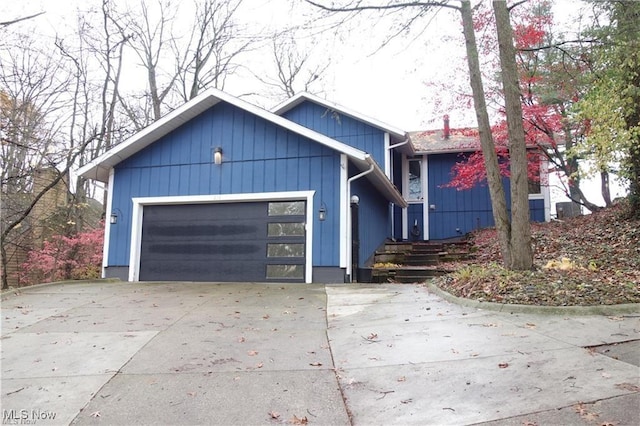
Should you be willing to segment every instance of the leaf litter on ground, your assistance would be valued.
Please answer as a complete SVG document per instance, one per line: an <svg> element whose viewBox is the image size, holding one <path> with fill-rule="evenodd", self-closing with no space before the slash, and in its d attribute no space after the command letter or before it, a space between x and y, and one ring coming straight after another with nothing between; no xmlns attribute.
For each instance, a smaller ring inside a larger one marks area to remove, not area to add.
<svg viewBox="0 0 640 426"><path fill-rule="evenodd" d="M510 271L501 266L501 258L495 229L485 229L473 233L470 238L474 255L468 260L455 265L455 271L436 279L434 283L444 290L459 297L492 302L549 306L586 306L640 303L640 218L631 211L627 201L623 200L613 206L587 215L544 223L532 223L532 239L534 251L534 268L530 271Z"/></svg>

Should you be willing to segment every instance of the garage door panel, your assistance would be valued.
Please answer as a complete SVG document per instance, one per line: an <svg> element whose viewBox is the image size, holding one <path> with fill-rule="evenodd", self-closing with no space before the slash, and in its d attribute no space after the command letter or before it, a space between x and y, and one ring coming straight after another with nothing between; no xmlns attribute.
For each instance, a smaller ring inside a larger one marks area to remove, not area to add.
<svg viewBox="0 0 640 426"><path fill-rule="evenodd" d="M272 202L249 202L248 203L179 205L161 205L145 206L143 212L142 239L140 253L140 280L217 281L304 281L306 238L304 208L288 209L291 203L277 203L275 211Z"/></svg>
<svg viewBox="0 0 640 426"><path fill-rule="evenodd" d="M195 256L205 257L212 260L224 260L235 257L242 254L244 258L251 258L253 253L255 259L260 259L264 258L264 249L263 245L246 243L246 244L187 243L173 242L174 243L149 244L147 248L147 252L157 258L165 258L170 259L176 255L189 254Z"/></svg>
<svg viewBox="0 0 640 426"><path fill-rule="evenodd" d="M175 279L169 278L178 275L184 277L180 281L190 281L211 282L220 281L224 282L233 281L246 281L261 282L265 281L266 269L264 262L259 260L255 261L246 260L238 261L230 261L222 262L214 267L195 260L189 261L171 262L163 261L151 261L150 267L145 279L147 281L170 281Z"/></svg>

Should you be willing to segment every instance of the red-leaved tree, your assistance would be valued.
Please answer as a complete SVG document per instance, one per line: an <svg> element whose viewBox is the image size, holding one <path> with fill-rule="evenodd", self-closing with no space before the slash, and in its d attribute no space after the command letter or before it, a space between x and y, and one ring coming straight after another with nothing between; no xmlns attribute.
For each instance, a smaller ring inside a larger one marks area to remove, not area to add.
<svg viewBox="0 0 640 426"><path fill-rule="evenodd" d="M78 233L72 236L57 235L44 242L43 247L29 252L27 260L22 266L19 276L21 285L28 285L63 280L92 279L99 278L101 269L103 248L104 230L103 225L95 229Z"/></svg>
<svg viewBox="0 0 640 426"><path fill-rule="evenodd" d="M556 43L553 38L550 2L543 0L529 2L512 10L514 22L514 41L516 47L524 129L528 151L528 179L532 183L545 185L549 182L540 182L540 165L542 160L547 160L551 172L557 172L566 177L567 186L562 189L569 198L591 210L599 208L588 200L580 189L580 173L577 158L568 153L579 138L583 136L587 124L572 119L570 112L573 104L580 99L585 88L581 85L579 76L587 66L578 55L571 55L563 42ZM474 154L464 155L452 171L452 179L447 186L463 190L487 181L479 140ZM509 155L504 108L499 108L498 112L500 119L492 130L503 177L509 177ZM497 58L491 59L491 53L497 51L497 43L492 31L480 31L485 36L480 38L481 50L490 58L484 63L489 69L499 70ZM494 25L490 14L480 12L475 15L477 30ZM496 104L502 104L500 90L490 91Z"/></svg>

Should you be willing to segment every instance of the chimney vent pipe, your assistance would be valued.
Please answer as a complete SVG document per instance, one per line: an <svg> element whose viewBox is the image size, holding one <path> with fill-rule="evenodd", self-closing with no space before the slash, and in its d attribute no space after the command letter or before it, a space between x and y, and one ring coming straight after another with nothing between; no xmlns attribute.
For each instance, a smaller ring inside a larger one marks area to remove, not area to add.
<svg viewBox="0 0 640 426"><path fill-rule="evenodd" d="M449 115L444 115L443 120L444 120L444 124L443 135L444 139L449 139L450 135Z"/></svg>

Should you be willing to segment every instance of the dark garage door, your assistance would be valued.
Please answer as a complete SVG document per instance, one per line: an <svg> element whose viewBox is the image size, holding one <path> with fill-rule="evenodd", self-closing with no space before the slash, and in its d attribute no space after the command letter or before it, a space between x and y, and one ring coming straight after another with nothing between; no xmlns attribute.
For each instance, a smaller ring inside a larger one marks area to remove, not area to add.
<svg viewBox="0 0 640 426"><path fill-rule="evenodd" d="M254 202L223 204L155 205L144 207L140 261L140 281L251 281L258 282L271 281L304 282L305 272L305 201L278 201L274 202Z"/></svg>

